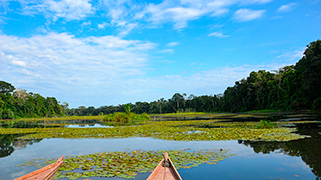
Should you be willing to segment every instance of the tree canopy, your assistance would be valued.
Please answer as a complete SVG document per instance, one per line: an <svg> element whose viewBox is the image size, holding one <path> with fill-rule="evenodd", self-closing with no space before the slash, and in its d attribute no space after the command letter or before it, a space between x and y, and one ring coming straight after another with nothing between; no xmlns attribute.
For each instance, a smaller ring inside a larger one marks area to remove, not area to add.
<svg viewBox="0 0 321 180"><path fill-rule="evenodd" d="M131 105L133 113L169 113L181 111L184 112L194 111L201 112L220 111L237 112L268 109L285 111L314 109L312 110L321 110L321 41L317 40L309 44L306 49L302 58L294 65L286 66L274 71L259 70L258 72L251 72L248 77L242 79L236 82L234 86L226 89L223 94L195 96L191 93L186 100L186 94L175 93L170 99L166 100L162 98L156 101L150 102L137 102ZM96 109L91 107L92 115L97 115L102 112L106 114L126 111L123 104L118 106L103 106ZM67 109L66 113L72 115L88 115L90 111L86 108Z"/></svg>
<svg viewBox="0 0 321 180"><path fill-rule="evenodd" d="M54 97L49 97L45 98L38 94L28 93L22 89L16 89L9 83L0 80L0 118L29 117L37 117L61 115L65 114L70 115L92 115L111 114L115 112L131 112L140 114L143 113L160 113L189 112L193 111L200 112L212 112L216 111L237 112L268 109L285 111L302 110L309 110L311 109L321 111L321 41L317 40L309 44L306 49L302 58L294 65L286 66L273 71L260 70L257 72L251 72L248 77L235 82L234 87L227 87L223 94L196 96L192 94L188 96L185 94L175 93L172 97L167 100L163 98L152 102L139 102L115 106L102 106L98 108L81 106L77 108L68 109L68 102L60 106Z"/></svg>
<svg viewBox="0 0 321 180"><path fill-rule="evenodd" d="M9 83L8 83L4 81L0 81L0 94L7 94L14 91L15 89L15 87Z"/></svg>
<svg viewBox="0 0 321 180"><path fill-rule="evenodd" d="M39 94L35 94L31 92L27 94L27 91L23 89L17 89L16 91L14 86L4 81L0 81L0 87L1 91L0 96L0 119L8 119L24 117L45 117L60 116L64 115L62 106L58 104L58 101L53 97L46 97L48 98L43 97Z"/></svg>

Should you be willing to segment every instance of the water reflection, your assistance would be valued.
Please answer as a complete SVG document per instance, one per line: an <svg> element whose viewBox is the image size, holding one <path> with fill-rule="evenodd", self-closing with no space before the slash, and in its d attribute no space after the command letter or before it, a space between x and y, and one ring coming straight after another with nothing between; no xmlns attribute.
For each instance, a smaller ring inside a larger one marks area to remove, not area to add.
<svg viewBox="0 0 321 180"><path fill-rule="evenodd" d="M0 121L0 127L5 128L43 128L58 127L77 128L94 128L92 127L99 128L109 128L113 126L108 126L103 122L100 120L50 120L46 120L22 121L24 120L18 121L11 121L7 120L9 121Z"/></svg>
<svg viewBox="0 0 321 180"><path fill-rule="evenodd" d="M301 157L301 158L311 169L311 170L316 176L321 177L321 155L320 151L321 147L321 136L320 134L321 130L320 123L306 123L302 124L296 124L298 131L296 132L302 135L308 135L312 137L293 141L285 142L264 142L242 141L238 141L239 143L249 147L253 148L254 152L257 153L270 154L268 153L275 152L282 153L286 155L293 156Z"/></svg>
<svg viewBox="0 0 321 180"><path fill-rule="evenodd" d="M5 135L0 135L0 158L5 157L11 155L14 151L15 150L20 150L27 147L27 145L32 145L33 143L37 143L41 141L43 139L25 140L20 140L15 138L17 138L24 135L3 134Z"/></svg>
<svg viewBox="0 0 321 180"><path fill-rule="evenodd" d="M15 168L12 166L20 164L27 160L35 158L52 158L59 157L63 155L72 156L108 151L135 150L140 149L149 150L172 149L179 149L192 148L193 150L200 149L209 149L216 148L231 149L230 153L236 153L236 156L225 161L216 166L202 165L201 167L184 170L179 170L185 180L192 179L198 179L201 173L203 179L212 179L213 175L220 179L277 179L281 174L284 179L317 179L321 177L321 156L320 152L321 146L321 138L320 123L305 123L303 124L294 124L297 129L297 133L304 135L310 135L310 138L287 142L270 142L230 141L196 141L184 142L161 140L150 138L101 139L61 139L27 140L16 140L20 135L0 135L0 179L12 179L32 171L36 170L28 167ZM94 127L103 126L99 120L67 120L65 121L43 121L37 123L44 126L55 125L71 127L83 127L87 128ZM149 174L140 174L135 179L145 179ZM242 121L246 119L247 118L233 119L230 121ZM295 164L299 167L294 168L289 165ZM295 118L297 117L288 116L284 118ZM198 133L196 130L188 133ZM300 177L293 176L300 173ZM101 179L99 178L90 178L93 179Z"/></svg>
<svg viewBox="0 0 321 180"><path fill-rule="evenodd" d="M69 124L71 125L66 125L63 127L70 128L113 128L113 126L108 126L104 124L85 124L79 125Z"/></svg>

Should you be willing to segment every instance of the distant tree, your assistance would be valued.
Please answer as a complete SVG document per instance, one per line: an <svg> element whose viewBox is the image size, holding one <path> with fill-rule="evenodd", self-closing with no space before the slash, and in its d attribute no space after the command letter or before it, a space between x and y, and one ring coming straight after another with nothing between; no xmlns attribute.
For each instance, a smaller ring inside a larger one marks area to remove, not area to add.
<svg viewBox="0 0 321 180"><path fill-rule="evenodd" d="M295 70L297 71L298 75L298 79L302 83L303 89L307 92L306 96L310 97L309 102L311 103L316 99L321 96L321 40L316 40L318 41L311 42L307 47L302 58L295 66Z"/></svg>
<svg viewBox="0 0 321 180"><path fill-rule="evenodd" d="M4 81L0 81L0 93L3 94L7 94L14 91L15 89L15 87L9 83L8 83Z"/></svg>
<svg viewBox="0 0 321 180"><path fill-rule="evenodd" d="M85 106L79 106L78 109L78 115L80 116L84 115L84 112L86 108Z"/></svg>
<svg viewBox="0 0 321 180"><path fill-rule="evenodd" d="M124 105L125 111L128 115L131 111L131 108L130 104L126 104Z"/></svg>
<svg viewBox="0 0 321 180"><path fill-rule="evenodd" d="M26 90L18 88L17 90L13 92L13 96L18 100L16 100L18 105L21 105L25 103L28 99L29 95L26 91Z"/></svg>
<svg viewBox="0 0 321 180"><path fill-rule="evenodd" d="M176 110L180 109L179 108L179 103L183 101L184 101L184 98L181 94L177 93L176 93L172 96L171 100L175 102L176 102L176 107L177 109Z"/></svg>

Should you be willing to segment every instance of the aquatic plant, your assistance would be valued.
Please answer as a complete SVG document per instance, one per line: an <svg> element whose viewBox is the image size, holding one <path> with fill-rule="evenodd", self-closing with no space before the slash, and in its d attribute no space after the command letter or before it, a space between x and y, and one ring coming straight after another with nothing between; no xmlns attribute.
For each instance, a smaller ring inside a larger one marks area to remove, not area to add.
<svg viewBox="0 0 321 180"><path fill-rule="evenodd" d="M140 125L130 126L117 126L113 128L61 128L63 127L55 128L30 128L26 129L16 128L0 128L0 134L27 134L24 136L18 138L23 139L61 138L116 138L139 137L151 137L159 139L175 140L180 141L215 140L242 140L265 141L288 141L308 137L293 133L297 129L293 128L276 127L274 128L257 128L259 122L247 122L243 123L235 122L221 122L221 120L195 120L193 121L146 121L140 122Z"/></svg>
<svg viewBox="0 0 321 180"><path fill-rule="evenodd" d="M270 122L272 121L261 120L257 127L258 128L272 128L276 127L276 123Z"/></svg>
<svg viewBox="0 0 321 180"><path fill-rule="evenodd" d="M144 173L152 171L157 165L163 157L164 153L168 152L171 159L177 169L187 169L195 167L205 163L214 165L228 157L235 155L236 154L226 154L229 150L217 149L206 149L195 151L191 151L189 148L184 150L173 150L145 151L141 150L108 152L97 153L85 155L72 156L66 157L56 176L56 179L64 178L73 179L95 177L117 177L129 179L134 177L139 173ZM14 167L29 166L33 166L37 165L37 169L43 167L56 161L56 159L32 159Z"/></svg>
<svg viewBox="0 0 321 180"><path fill-rule="evenodd" d="M132 123L141 121L145 121L150 119L150 116L147 114L146 113L140 114L131 113L130 110L130 106L129 109L125 110L128 112L124 113L120 112L115 112L115 113L104 116L103 121L107 122L111 122L116 123L113 125L122 125L128 123Z"/></svg>

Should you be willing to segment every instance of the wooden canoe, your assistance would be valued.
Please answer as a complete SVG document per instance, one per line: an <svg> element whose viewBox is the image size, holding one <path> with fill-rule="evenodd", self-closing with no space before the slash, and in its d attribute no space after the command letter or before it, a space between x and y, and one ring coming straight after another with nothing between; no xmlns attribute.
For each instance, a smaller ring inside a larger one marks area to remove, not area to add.
<svg viewBox="0 0 321 180"><path fill-rule="evenodd" d="M25 175L14 180L53 180L56 174L63 162L64 155L63 157L62 155L56 162L49 165L40 169Z"/></svg>
<svg viewBox="0 0 321 180"><path fill-rule="evenodd" d="M181 176L179 174L174 166L174 165L168 155L168 153L165 153L164 157L157 166L147 179L148 180L182 180Z"/></svg>

